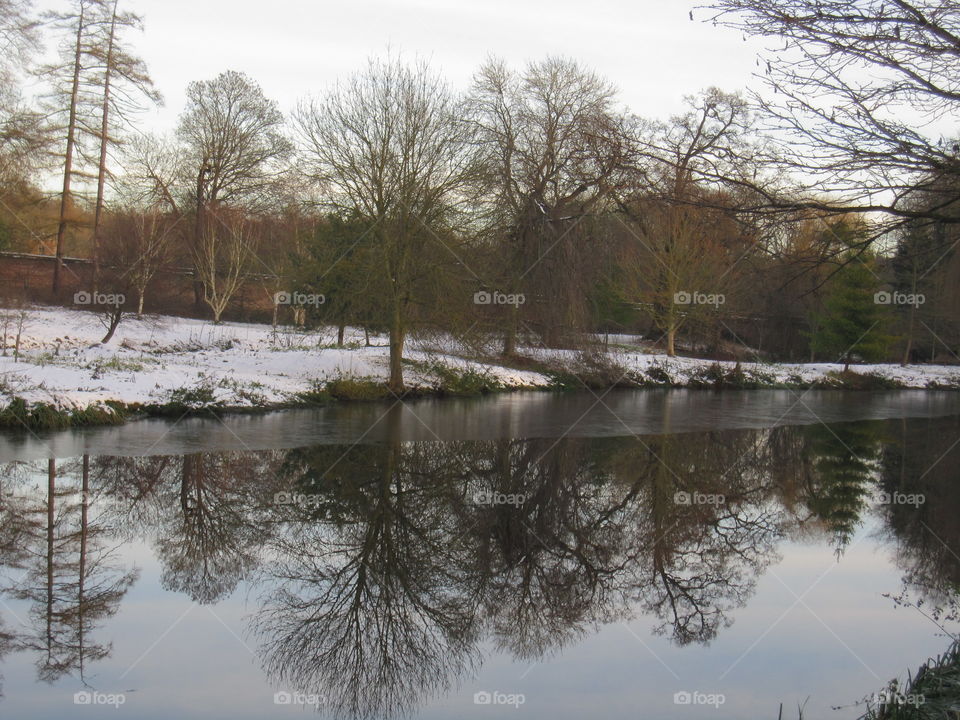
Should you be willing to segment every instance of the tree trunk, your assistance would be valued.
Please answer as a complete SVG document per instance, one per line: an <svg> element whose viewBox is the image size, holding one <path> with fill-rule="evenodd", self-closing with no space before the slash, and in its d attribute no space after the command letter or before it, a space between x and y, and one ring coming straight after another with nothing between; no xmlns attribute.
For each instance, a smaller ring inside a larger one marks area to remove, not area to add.
<svg viewBox="0 0 960 720"><path fill-rule="evenodd" d="M112 311L111 310L110 321L107 334L101 341L101 344L106 344L111 340L122 318L122 314L123 310L119 306Z"/></svg>
<svg viewBox="0 0 960 720"><path fill-rule="evenodd" d="M138 318L142 317L143 313L144 304L145 298L145 289L140 289L138 295L138 305L137 314Z"/></svg>
<svg viewBox="0 0 960 720"><path fill-rule="evenodd" d="M511 306L508 310L508 316L507 325L504 336L502 355L508 358L516 355L517 337L518 332L519 312L517 306Z"/></svg>
<svg viewBox="0 0 960 720"><path fill-rule="evenodd" d="M89 496L90 492L89 473L89 454L84 454L82 460L82 483L81 506L80 541L77 594L77 605L78 619L77 623L78 635L80 675L82 680L84 673L84 630L85 588L88 538L89 534Z"/></svg>
<svg viewBox="0 0 960 720"><path fill-rule="evenodd" d="M71 184L77 120L77 110L79 91L83 38L85 26L85 5L81 3L77 26L73 72L68 120L63 179L55 253L55 261L52 285L52 291L55 298L59 295L61 287L61 270L68 215L72 208Z"/></svg>
<svg viewBox="0 0 960 720"><path fill-rule="evenodd" d="M344 345L345 329L345 324L338 325L337 344L341 349Z"/></svg>
<svg viewBox="0 0 960 720"><path fill-rule="evenodd" d="M54 559L56 478L56 461L52 457L48 462L47 517L46 537L47 543L46 570L46 636L48 653L52 648L53 635L52 628L54 597Z"/></svg>
<svg viewBox="0 0 960 720"><path fill-rule="evenodd" d="M403 378L402 358L405 338L401 312L398 303L393 310L389 341L389 356L390 374L388 386L394 393L401 393L405 390Z"/></svg>
<svg viewBox="0 0 960 720"><path fill-rule="evenodd" d="M676 326L671 322L668 327L666 336L667 340L667 355L670 357L675 357L675 346Z"/></svg>
<svg viewBox="0 0 960 720"><path fill-rule="evenodd" d="M103 100L101 122L100 152L98 168L97 190L92 237L92 289L95 294L98 289L100 270L100 260L99 243L104 201L109 127L109 118L111 83L111 77L114 61L114 42L116 29L117 11L118 0L114 0L111 18L104 74Z"/></svg>
<svg viewBox="0 0 960 720"><path fill-rule="evenodd" d="M194 232L194 247L197 252L203 243L204 219L204 205L205 177L208 170L205 158L198 172L196 192L196 212ZM195 262L193 287L194 295L194 304L197 312L201 312L204 304L204 285L200 279L201 273Z"/></svg>
<svg viewBox="0 0 960 720"><path fill-rule="evenodd" d="M910 363L910 358L912 350L915 316L916 308L911 306L909 318L907 335L906 339L906 343L902 360L901 365L905 367Z"/></svg>
<svg viewBox="0 0 960 720"><path fill-rule="evenodd" d="M901 365L905 367L910 363L910 356L912 349L914 329L915 325L916 303L910 305L906 344ZM911 290L915 300L917 293L917 282L916 267L914 267Z"/></svg>

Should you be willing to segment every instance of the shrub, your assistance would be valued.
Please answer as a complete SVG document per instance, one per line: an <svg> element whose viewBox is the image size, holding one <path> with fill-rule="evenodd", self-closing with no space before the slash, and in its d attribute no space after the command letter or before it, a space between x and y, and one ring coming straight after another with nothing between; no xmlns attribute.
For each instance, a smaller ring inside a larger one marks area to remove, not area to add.
<svg viewBox="0 0 960 720"><path fill-rule="evenodd" d="M326 383L326 390L330 397L336 400L371 401L383 400L391 396L391 392L385 384L369 380L361 380L350 378L339 378Z"/></svg>

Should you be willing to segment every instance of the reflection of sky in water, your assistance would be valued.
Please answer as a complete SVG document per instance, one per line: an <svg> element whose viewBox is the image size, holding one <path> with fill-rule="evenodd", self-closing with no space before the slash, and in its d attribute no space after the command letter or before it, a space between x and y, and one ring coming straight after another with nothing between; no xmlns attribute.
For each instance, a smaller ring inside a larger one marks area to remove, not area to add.
<svg viewBox="0 0 960 720"><path fill-rule="evenodd" d="M381 443L356 447L318 445L290 451L90 459L94 508L138 540L117 549L117 575L138 566L141 578L94 622L85 644L113 642L110 657L86 665L91 690L126 695L121 708L74 706L73 693L84 689L75 672L51 685L37 683L39 649L8 654L0 669L6 697L0 701L0 716L26 720L81 718L205 719L313 716L312 707L275 705L274 692L283 690L348 695L344 688L392 687L378 682L377 648L390 647L385 657L416 660L401 676L435 688L431 674L469 655L475 633L482 665L416 703L415 717L434 720L449 718L774 718L794 719L801 704L808 718L855 719L863 710L851 705L947 647L935 626L913 609L896 609L885 593L898 594L906 570L934 584L958 577L953 557L939 536L956 548L960 485L956 484L958 416L924 419L625 438L500 441ZM11 502L0 506L2 531L31 516L38 524L28 535L31 603L2 595L0 608L7 632L27 619L35 644L43 632L46 555L47 462L10 469ZM77 534L78 461L58 462L56 538L66 538L54 568L69 611ZM623 597L633 598L637 618L590 627L535 662L492 648L496 631L535 658L537 641L561 638L571 622L617 611ZM666 621L666 596L686 589L703 622L679 622L669 631L695 641L683 648L651 631ZM924 508L874 508L857 516L859 501L897 488L929 493ZM291 687L269 681L258 656L264 638L284 647L273 663L316 687ZM212 597L259 562L258 580L211 606L194 605L189 594L162 589L162 578L198 597ZM532 493L521 507L496 508L477 501L477 490ZM694 507L675 499L677 488L727 495L721 506ZM674 704L674 693L723 694L721 707ZM475 692L524 696L522 707L476 705ZM262 636L253 632L265 596L278 611ZM696 641L712 635L711 607L732 621L705 646ZM293 491L315 498L307 508L276 501ZM13 562L11 533L0 533L3 562ZM688 401L703 411L701 396L669 395L678 408ZM109 530L88 546L121 543ZM839 537L850 540L838 563L835 552ZM804 539L777 542L779 529ZM904 547L899 566L893 561L896 541ZM739 413L759 412L753 399ZM308 662L322 652L328 665ZM366 659L358 673L355 651Z"/></svg>
<svg viewBox="0 0 960 720"><path fill-rule="evenodd" d="M515 662L503 655L488 654L477 675L445 696L426 703L418 717L434 720L453 717L608 718L717 718L775 717L783 701L785 718L796 717L796 706L807 700L805 717L856 718L858 709L831 710L880 689L886 681L946 647L933 625L914 611L898 609L880 594L900 589L900 572L892 563L890 546L876 540L876 524L869 520L858 532L839 565L827 544L786 542L779 546L784 559L761 575L756 592L744 608L733 611L734 625L722 630L710 646L675 647L664 638L651 635L652 620L644 618L600 628L539 663ZM3 717L31 720L77 718L234 718L303 717L308 708L274 706L271 688L246 644L255 649L255 640L246 634L247 616L255 609L256 595L240 587L229 600L210 608L194 605L184 596L163 591L159 584L160 567L147 545L126 547L123 559L142 568L141 578L125 597L119 613L95 634L114 641L113 655L90 670L91 685L100 692L126 692L126 704L120 708L74 706L71 695L83 686L70 677L50 687L36 683L31 652L11 654L3 665L5 699L0 702ZM520 708L473 705L473 693L482 690L525 694L525 704ZM683 690L725 694L721 708L674 705L673 693ZM10 602L3 615L10 626L25 609L22 603Z"/></svg>

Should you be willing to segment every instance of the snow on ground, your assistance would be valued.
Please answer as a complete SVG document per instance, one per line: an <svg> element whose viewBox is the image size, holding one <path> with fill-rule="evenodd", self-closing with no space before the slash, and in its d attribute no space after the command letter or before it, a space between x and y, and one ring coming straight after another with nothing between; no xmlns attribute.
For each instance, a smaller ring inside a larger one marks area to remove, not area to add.
<svg viewBox="0 0 960 720"><path fill-rule="evenodd" d="M174 391L205 386L215 388L217 399L227 406L261 406L286 402L326 381L341 378L385 380L388 375L388 350L386 337L371 336L372 347L365 347L363 331L349 331L345 348L337 348L335 331L305 332L259 324L225 323L218 326L203 320L172 317L125 318L108 345L99 345L106 331L98 314L58 308L33 308L28 311L21 338L19 362L13 359L16 320L7 325L6 356L0 358L0 406L13 397L65 407L86 407L108 399L129 403L166 403ZM407 359L432 364L440 362L453 369L485 372L509 386L543 386L549 381L542 374L505 368L422 350L411 345ZM434 376L405 367L405 378L410 387L429 387L435 384Z"/></svg>
<svg viewBox="0 0 960 720"><path fill-rule="evenodd" d="M633 336L625 344L619 335L608 356L612 365L620 368L634 377L656 377L666 375L682 384L716 364L728 372L736 369L737 361L721 361L688 357L668 357L664 352L652 351ZM930 365L869 364L851 366L851 370L858 373L875 375L893 380L907 388L960 387L960 366ZM740 370L773 384L792 385L808 385L820 381L829 373L836 373L844 369L841 363L799 363L739 362ZM548 364L570 363L571 351L539 348L531 348L524 351L525 355ZM630 345L642 346L635 351ZM615 336L609 336L613 344Z"/></svg>
<svg viewBox="0 0 960 720"><path fill-rule="evenodd" d="M388 373L388 350L385 336L371 338L374 347L365 347L362 331L349 331L346 348L336 348L334 331L303 332L257 324L228 323L217 325L201 320L170 317L125 318L107 346L97 344L106 332L98 314L67 309L39 307L28 309L21 338L19 362L12 358L16 319L6 324L6 355L0 358L0 406L14 397L66 407L86 407L109 399L129 403L166 403L175 392L201 387L214 388L217 400L227 406L267 406L286 402L326 381L341 378L386 380ZM468 360L457 354L456 342L433 343L433 350L410 343L406 358L427 365L440 364L462 371L471 370L487 374L510 388L547 386L551 380L544 374ZM642 349L636 337L617 337L609 358L613 367L637 377L649 377L649 371L665 371L671 378L682 381L712 365L713 361L689 358L671 358ZM916 388L960 383L960 367L875 365L855 369L879 374ZM839 367L834 364L740 364L744 372L758 371L777 382L813 382ZM556 367L574 367L581 359L574 351L521 348L521 354ZM405 378L409 387L432 387L438 380L431 371L406 367ZM0 325L4 316L13 316L16 311L0 311ZM735 368L734 362L720 362L728 370Z"/></svg>

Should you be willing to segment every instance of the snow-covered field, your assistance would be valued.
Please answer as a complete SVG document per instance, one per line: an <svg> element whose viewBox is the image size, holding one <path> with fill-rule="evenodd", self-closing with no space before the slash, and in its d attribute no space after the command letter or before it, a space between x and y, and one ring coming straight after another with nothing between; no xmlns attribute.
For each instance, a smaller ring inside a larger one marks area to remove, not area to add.
<svg viewBox="0 0 960 720"><path fill-rule="evenodd" d="M334 331L301 332L264 325L228 323L217 326L205 321L170 317L126 318L108 345L98 345L105 332L98 315L84 311L39 307L28 309L21 336L19 361L12 357L17 318L6 323L6 352L0 359L0 406L17 396L31 403L46 402L62 408L84 408L110 399L126 403L165 404L179 391L203 388L213 390L220 405L241 407L272 406L294 400L298 394L334 379L349 378L385 381L388 373L386 337L372 337L373 347L364 347L362 332L348 332L346 348L336 348ZM435 387L439 379L424 367L439 364L461 371L472 370L486 374L507 387L527 388L548 386L552 380L544 374L468 360L458 355L456 344L449 340L442 349L410 343L406 358L422 364L406 368L405 380L411 388ZM637 338L620 337L609 357L613 368L639 378L663 372L679 383L715 364L711 361L687 358L668 358L633 345ZM876 365L855 369L892 378L909 387L924 388L933 383L943 386L960 383L960 367ZM758 372L777 382L814 382L839 366L827 364L741 364L743 372ZM576 366L579 356L571 351L520 348L522 354L558 368ZM9 318L16 311L0 311ZM719 363L730 370L735 363Z"/></svg>
<svg viewBox="0 0 960 720"><path fill-rule="evenodd" d="M219 325L200 320L172 317L125 318L107 346L98 344L106 332L99 315L89 312L39 307L28 310L21 338L19 361L13 355L17 319L7 324L6 355L0 358L0 405L17 396L31 403L42 402L65 408L81 408L107 400L131 403L164 404L175 391L201 387L212 388L219 402L228 407L270 406L284 403L330 380L342 378L385 380L388 375L388 350L386 337L371 336L372 347L364 347L363 331L348 331L345 348L337 348L335 331L305 332L259 324L226 323ZM422 350L411 344L407 359L486 373L508 386L531 387L547 385L548 379L539 373L515 370ZM405 378L409 387L430 387L436 384L436 377L406 367Z"/></svg>

